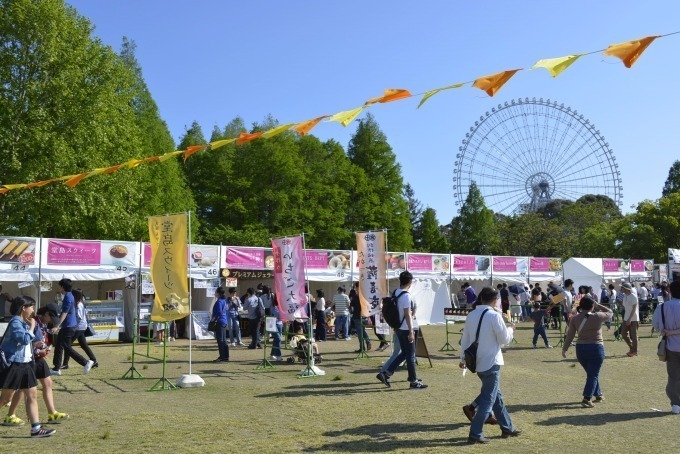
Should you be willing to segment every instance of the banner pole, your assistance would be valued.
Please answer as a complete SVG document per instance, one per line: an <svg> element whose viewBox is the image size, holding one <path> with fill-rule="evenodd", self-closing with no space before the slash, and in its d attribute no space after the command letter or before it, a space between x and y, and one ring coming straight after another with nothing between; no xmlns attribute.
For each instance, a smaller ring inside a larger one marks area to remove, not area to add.
<svg viewBox="0 0 680 454"><path fill-rule="evenodd" d="M313 369L314 365L313 352L312 344L314 340L313 335L313 316L311 306L311 296L308 298L306 294L306 301L308 313L309 330L308 333L308 344L307 367L306 371L308 375L316 375ZM310 294L311 290L309 286L308 272L306 260L306 243L305 234L304 231L301 235L303 248L303 262L304 266L306 287L308 290L308 295Z"/></svg>
<svg viewBox="0 0 680 454"><path fill-rule="evenodd" d="M383 229L385 241L385 254L389 254L388 245L388 233L387 229ZM386 276L385 274L386 280L386 284L387 294L390 295L389 278L388 273L389 275L389 271L387 268L387 263L386 266Z"/></svg>
<svg viewBox="0 0 680 454"><path fill-rule="evenodd" d="M42 280L41 270L42 262L42 235L39 240L39 258L38 281L38 290L37 305L39 309L41 306Z"/></svg>
<svg viewBox="0 0 680 454"><path fill-rule="evenodd" d="M189 312L191 329L189 339L189 375L192 375L192 339L193 329L192 308L192 281L191 276L190 265L187 260L187 270L189 281L189 287L188 291L189 301ZM189 248L188 253L191 254L191 211L187 212L188 218L188 229L187 233L188 237L187 240Z"/></svg>

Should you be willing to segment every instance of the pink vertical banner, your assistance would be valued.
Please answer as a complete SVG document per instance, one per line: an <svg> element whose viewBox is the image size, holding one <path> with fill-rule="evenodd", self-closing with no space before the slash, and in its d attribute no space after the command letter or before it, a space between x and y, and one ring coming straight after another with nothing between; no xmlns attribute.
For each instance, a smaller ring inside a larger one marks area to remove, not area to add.
<svg viewBox="0 0 680 454"><path fill-rule="evenodd" d="M272 244L274 256L274 277L276 294L280 309L280 318L285 322L308 317L305 289L305 256L302 246L302 236L297 237L272 239Z"/></svg>

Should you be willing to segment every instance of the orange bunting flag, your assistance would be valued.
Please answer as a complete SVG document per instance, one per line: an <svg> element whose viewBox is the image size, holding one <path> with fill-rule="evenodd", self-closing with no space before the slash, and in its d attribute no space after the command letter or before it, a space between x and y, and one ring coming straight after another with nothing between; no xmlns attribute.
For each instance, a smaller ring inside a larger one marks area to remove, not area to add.
<svg viewBox="0 0 680 454"><path fill-rule="evenodd" d="M4 194L10 190L5 188L0 188L0 195Z"/></svg>
<svg viewBox="0 0 680 454"><path fill-rule="evenodd" d="M616 57L622 60L624 64L627 68L631 68L632 66L652 42L660 36L652 36L617 44L610 45L603 53L607 55Z"/></svg>
<svg viewBox="0 0 680 454"><path fill-rule="evenodd" d="M420 102L417 108L419 108L431 97L442 91L452 89L459 88L466 84L462 83L458 83L449 86L436 89L429 91L426 92Z"/></svg>
<svg viewBox="0 0 680 454"><path fill-rule="evenodd" d="M290 129L294 124L295 123L290 123L288 124L282 125L272 129L264 132L262 136L262 138L266 138L267 139L273 137L286 131Z"/></svg>
<svg viewBox="0 0 680 454"><path fill-rule="evenodd" d="M520 71L522 69L516 69L501 72L494 74L481 77L474 81L473 86L479 88L484 91L490 96L493 97L510 78L514 76L516 72Z"/></svg>
<svg viewBox="0 0 680 454"><path fill-rule="evenodd" d="M35 187L40 187L53 182L60 180L57 178L56 178L48 180L40 181L28 184L25 188L27 189Z"/></svg>
<svg viewBox="0 0 680 454"><path fill-rule="evenodd" d="M88 172L80 174L71 176L69 177L72 177L67 180L66 180L64 184L71 188L75 187L78 184L85 178L89 175L89 172Z"/></svg>
<svg viewBox="0 0 680 454"><path fill-rule="evenodd" d="M207 145L197 145L193 146L188 146L185 152L184 153L184 160L186 163L186 160L194 154L205 149Z"/></svg>
<svg viewBox="0 0 680 454"><path fill-rule="evenodd" d="M159 159L159 156L153 156L144 159L140 161L140 164L151 162L153 162Z"/></svg>
<svg viewBox="0 0 680 454"><path fill-rule="evenodd" d="M169 159L185 152L183 150L180 150L168 153L167 153L158 157L160 162L164 162Z"/></svg>
<svg viewBox="0 0 680 454"><path fill-rule="evenodd" d="M408 98L412 96L408 90L404 89L386 89L383 96L373 98L366 101L365 105L371 105L377 103L386 103L396 101L402 99Z"/></svg>
<svg viewBox="0 0 680 454"><path fill-rule="evenodd" d="M329 118L329 122L337 121L345 127L355 119L367 106L362 106L362 107L340 112L333 115Z"/></svg>
<svg viewBox="0 0 680 454"><path fill-rule="evenodd" d="M213 151L226 145L236 141L238 139L236 138L230 138L232 139L218 140L220 141L211 142L210 145L212 151L213 149Z"/></svg>
<svg viewBox="0 0 680 454"><path fill-rule="evenodd" d="M108 175L109 174L113 173L120 169L123 165L122 164L120 165L116 165L105 169L103 173Z"/></svg>
<svg viewBox="0 0 680 454"><path fill-rule="evenodd" d="M260 137L264 134L264 132L252 133L254 134L247 133L243 132L245 133L240 133L236 143L238 146L256 139Z"/></svg>
<svg viewBox="0 0 680 454"><path fill-rule="evenodd" d="M565 70L579 58L583 55L581 53L576 55L571 55L563 57L539 60L531 69L544 68L548 70L553 77L557 77L559 74Z"/></svg>
<svg viewBox="0 0 680 454"><path fill-rule="evenodd" d="M328 115L323 115L325 116L318 117L314 119L306 121L299 123L292 127L293 130L304 136L312 129L322 120L329 117Z"/></svg>

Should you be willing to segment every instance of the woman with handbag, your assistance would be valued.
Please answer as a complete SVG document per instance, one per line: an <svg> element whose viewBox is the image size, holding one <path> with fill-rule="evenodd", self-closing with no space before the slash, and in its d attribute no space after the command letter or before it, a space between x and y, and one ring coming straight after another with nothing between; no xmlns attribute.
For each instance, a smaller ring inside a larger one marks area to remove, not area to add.
<svg viewBox="0 0 680 454"><path fill-rule="evenodd" d="M578 333L578 338L576 346L576 355L579 362L587 374L587 377L583 392L582 408L594 408L591 398L595 397L594 403L598 403L604 400L599 382L599 375L605 356L602 333L602 325L612 317L612 310L597 303L588 296L581 298L579 305L580 312L571 318L563 345L562 357L566 359L566 354L574 338ZM593 312L597 308L599 312Z"/></svg>
<svg viewBox="0 0 680 454"><path fill-rule="evenodd" d="M216 302L213 306L212 313L212 318L210 322L209 330L213 328L218 347L219 357L213 361L215 362L229 362L229 349L226 336L226 330L228 323L228 314L226 298L226 292L224 287L219 287L215 293Z"/></svg>
<svg viewBox="0 0 680 454"><path fill-rule="evenodd" d="M79 345L88 357L94 363L91 368L98 368L98 363L96 357L90 348L87 342L88 323L87 318L87 310L84 304L84 296L81 289L76 288L72 290L76 306L76 317L77 323L75 335L73 340L78 342ZM68 369L70 356L67 349L65 352L64 360L60 369Z"/></svg>

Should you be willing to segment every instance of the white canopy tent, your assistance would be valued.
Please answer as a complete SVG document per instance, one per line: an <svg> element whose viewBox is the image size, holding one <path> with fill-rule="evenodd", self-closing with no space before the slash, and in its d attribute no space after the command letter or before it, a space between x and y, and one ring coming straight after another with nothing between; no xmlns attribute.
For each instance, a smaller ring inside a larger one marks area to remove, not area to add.
<svg viewBox="0 0 680 454"><path fill-rule="evenodd" d="M573 280L575 289L582 285L592 286L598 293L602 283L606 283L603 277L603 268L602 259L598 258L569 258L563 265L564 278Z"/></svg>

